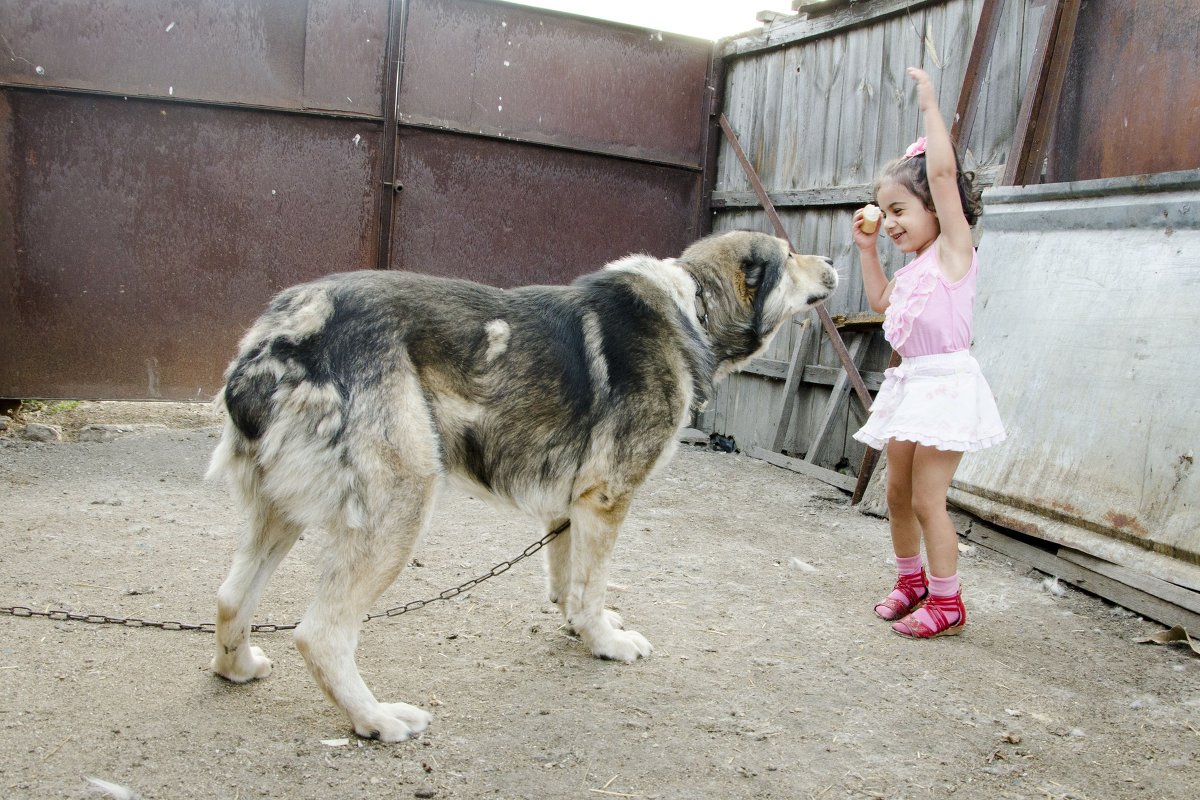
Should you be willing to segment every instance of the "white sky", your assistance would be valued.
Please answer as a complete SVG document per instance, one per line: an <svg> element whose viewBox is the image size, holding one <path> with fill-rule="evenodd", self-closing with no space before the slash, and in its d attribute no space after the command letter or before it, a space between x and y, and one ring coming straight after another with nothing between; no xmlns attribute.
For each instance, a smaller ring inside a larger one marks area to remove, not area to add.
<svg viewBox="0 0 1200 800"><path fill-rule="evenodd" d="M715 40L722 37L747 31L761 25L755 18L758 11L768 10L791 14L791 0L507 0L523 5L534 6L620 22L675 33Z"/></svg>

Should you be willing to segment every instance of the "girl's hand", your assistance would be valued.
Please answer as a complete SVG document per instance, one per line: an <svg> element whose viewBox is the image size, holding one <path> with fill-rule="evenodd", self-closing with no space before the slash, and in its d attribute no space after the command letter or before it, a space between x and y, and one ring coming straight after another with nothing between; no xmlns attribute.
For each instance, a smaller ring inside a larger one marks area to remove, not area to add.
<svg viewBox="0 0 1200 800"><path fill-rule="evenodd" d="M938 108L938 101L935 88L926 72L916 67L908 67L907 73L915 82L917 86L918 106L923 112Z"/></svg>
<svg viewBox="0 0 1200 800"><path fill-rule="evenodd" d="M864 208L860 208L855 211L852 222L852 230L853 240L857 248L861 251L875 251L879 232L882 228L882 219L875 232L869 234L863 232L861 228L863 220Z"/></svg>

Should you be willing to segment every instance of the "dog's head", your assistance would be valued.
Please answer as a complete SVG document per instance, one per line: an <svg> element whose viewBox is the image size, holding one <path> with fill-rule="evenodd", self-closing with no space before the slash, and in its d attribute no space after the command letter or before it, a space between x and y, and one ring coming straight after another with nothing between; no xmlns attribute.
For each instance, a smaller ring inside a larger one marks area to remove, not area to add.
<svg viewBox="0 0 1200 800"><path fill-rule="evenodd" d="M744 364L764 349L781 326L796 314L829 297L837 287L838 277L829 259L819 256L794 254L785 240L763 233L736 231L707 237L691 245L677 260L698 286L697 314L708 335L718 360L718 377Z"/></svg>

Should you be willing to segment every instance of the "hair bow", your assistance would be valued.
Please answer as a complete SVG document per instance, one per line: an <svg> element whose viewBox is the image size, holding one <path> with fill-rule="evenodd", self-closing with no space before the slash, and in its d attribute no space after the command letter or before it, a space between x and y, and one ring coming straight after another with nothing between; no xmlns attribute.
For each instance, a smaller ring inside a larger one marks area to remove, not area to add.
<svg viewBox="0 0 1200 800"><path fill-rule="evenodd" d="M919 137L916 141L909 145L905 152L904 157L910 159L925 154L926 148L926 137Z"/></svg>

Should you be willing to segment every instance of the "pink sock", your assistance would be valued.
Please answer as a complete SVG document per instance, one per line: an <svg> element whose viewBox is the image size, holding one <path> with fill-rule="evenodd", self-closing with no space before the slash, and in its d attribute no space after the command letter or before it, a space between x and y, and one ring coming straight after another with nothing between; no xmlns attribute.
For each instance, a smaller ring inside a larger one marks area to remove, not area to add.
<svg viewBox="0 0 1200 800"><path fill-rule="evenodd" d="M960 585L958 572L951 576L943 578L938 577L931 574L928 577L928 583L930 594L934 596L948 597L952 597L958 594Z"/></svg>
<svg viewBox="0 0 1200 800"><path fill-rule="evenodd" d="M920 554L912 557L895 557L897 572L900 578L920 576L923 566ZM896 587L887 597L907 606L911 601L910 596ZM887 606L880 604L876 606L876 614L889 621L897 618Z"/></svg>

